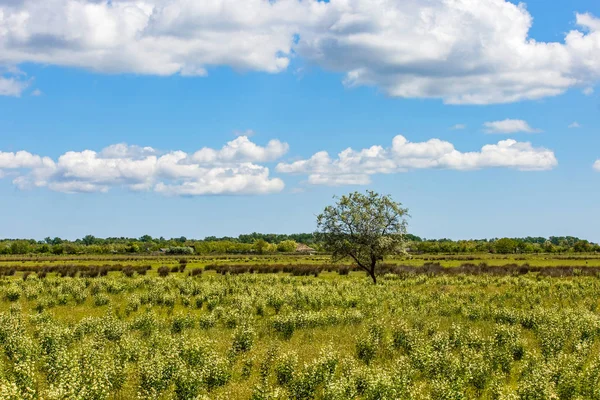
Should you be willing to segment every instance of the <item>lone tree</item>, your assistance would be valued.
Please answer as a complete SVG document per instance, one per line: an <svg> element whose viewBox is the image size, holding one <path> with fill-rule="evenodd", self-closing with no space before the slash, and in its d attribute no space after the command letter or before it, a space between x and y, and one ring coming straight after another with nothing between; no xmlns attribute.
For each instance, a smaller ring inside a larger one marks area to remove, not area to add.
<svg viewBox="0 0 600 400"><path fill-rule="evenodd" d="M372 191L366 191L365 195L359 192L351 193L340 198L334 197L337 201L335 205L326 207L323 213L317 217L318 230L317 235L324 244L326 250L331 252L334 262L350 257L360 268L366 271L376 284L377 264L383 260L384 256L401 252L405 242L407 209L402 208L402 204L396 202L388 195L380 195Z"/></svg>

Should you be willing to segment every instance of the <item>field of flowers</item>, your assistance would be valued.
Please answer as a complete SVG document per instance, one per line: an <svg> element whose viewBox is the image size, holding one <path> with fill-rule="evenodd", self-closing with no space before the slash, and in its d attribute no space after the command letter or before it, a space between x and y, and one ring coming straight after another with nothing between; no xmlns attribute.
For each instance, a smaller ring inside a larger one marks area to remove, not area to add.
<svg viewBox="0 0 600 400"><path fill-rule="evenodd" d="M396 273L383 276L375 286L362 273L321 271L304 277L286 273L220 273L174 267L160 276L154 268L110 270L99 274L19 271L0 278L0 399L356 399L600 399L600 277L574 273L566 277L547 276L536 272L502 275L476 274Z"/></svg>

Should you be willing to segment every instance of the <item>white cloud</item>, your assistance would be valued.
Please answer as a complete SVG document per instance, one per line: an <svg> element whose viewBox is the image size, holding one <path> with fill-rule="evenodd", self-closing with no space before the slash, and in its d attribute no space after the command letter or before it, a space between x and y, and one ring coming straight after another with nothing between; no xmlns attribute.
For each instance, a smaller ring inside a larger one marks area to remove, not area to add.
<svg viewBox="0 0 600 400"><path fill-rule="evenodd" d="M485 131L487 133L496 133L505 134L522 132L529 133L536 133L541 132L541 130L532 128L526 121L522 120L505 119L507 120L488 122L484 123Z"/></svg>
<svg viewBox="0 0 600 400"><path fill-rule="evenodd" d="M189 76L205 76L207 67L225 65L238 69L263 71L273 73L279 72L287 68L298 23L305 21L310 4L289 0L274 2L263 0L223 0L201 1L173 0L116 0L108 1L86 0L26 0L15 2L12 6L0 3L0 61L14 64L28 62L78 67L109 73L132 73L162 75L179 74Z"/></svg>
<svg viewBox="0 0 600 400"><path fill-rule="evenodd" d="M522 4L518 6L506 0L332 0L328 2L313 0L222 0L200 1L178 0L10 0L0 1L0 65L17 65L28 62L84 68L105 73L129 73L163 75L205 76L211 66L227 66L237 69L276 73L286 70L295 54L326 69L343 72L348 86L366 85L377 86L391 96L414 98L436 98L452 104L483 104L512 102L558 95L573 87L590 88L600 79L600 20L589 14L576 14L577 28L567 33L563 42L538 42L528 36L534 19Z"/></svg>
<svg viewBox="0 0 600 400"><path fill-rule="evenodd" d="M589 96L591 96L595 91L593 87L588 87L583 90L584 95Z"/></svg>
<svg viewBox="0 0 600 400"><path fill-rule="evenodd" d="M0 96L12 96L17 97L21 96L22 92L28 87L29 83L15 77L6 77L0 76Z"/></svg>
<svg viewBox="0 0 600 400"><path fill-rule="evenodd" d="M275 160L286 154L289 148L288 143L283 143L278 140L273 140L269 141L266 147L260 147L250 141L248 137L244 136L239 136L234 140L227 143L222 149L218 151L208 148L203 148L192 155L192 160L199 163L207 163L228 162L232 160L236 160L252 162L266 162Z"/></svg>
<svg viewBox="0 0 600 400"><path fill-rule="evenodd" d="M278 178L269 179L269 170L267 168L249 163L244 163L238 166L226 168L222 167L198 170L198 175L197 179L186 181L179 184L166 184L162 182L157 184L155 190L160 193L175 195L206 195L225 194L248 193L270 193L282 191L285 185L282 180Z"/></svg>
<svg viewBox="0 0 600 400"><path fill-rule="evenodd" d="M581 128L581 125L577 122L576 121L572 123L568 126L568 128L573 129Z"/></svg>
<svg viewBox="0 0 600 400"><path fill-rule="evenodd" d="M31 95L37 97L43 95L43 93L40 89L36 89L31 92Z"/></svg>
<svg viewBox="0 0 600 400"><path fill-rule="evenodd" d="M464 124L457 124L453 126L449 129L454 130L463 130L467 128L468 127Z"/></svg>
<svg viewBox="0 0 600 400"><path fill-rule="evenodd" d="M123 187L135 191L153 190L160 193L175 195L232 194L261 194L281 191L284 187L283 180L269 177L269 168L253 163L272 161L283 155L288 150L288 145L277 140L271 140L264 148L249 141L247 137L241 136L227 144L220 150L205 148L193 154L180 151L173 151L162 154L150 147L131 146L124 144L112 145L98 152L92 150L70 151L63 154L55 161L47 157L42 157L23 151L15 153L0 152L0 170L15 170L19 172L12 182L22 190L37 187L46 187L51 190L70 193L81 192L105 192L115 187Z"/></svg>
<svg viewBox="0 0 600 400"><path fill-rule="evenodd" d="M361 185L368 184L372 175L404 172L413 169L427 169L432 168L462 170L472 170L486 168L511 168L521 170L550 170L558 164L553 152L544 148L533 147L531 143L512 140L503 140L496 144L486 145L478 152L459 152L451 143L437 139L431 139L425 142L410 143L405 137L398 135L393 139L391 148L376 146L358 151L349 148L339 153L336 159L332 159L327 152L322 151L315 154L310 158L289 163L279 163L276 168L277 172L284 173L308 175L308 183L318 185Z"/></svg>
<svg viewBox="0 0 600 400"><path fill-rule="evenodd" d="M17 152L0 152L0 169L26 169L37 168L53 164L52 160L46 157L42 157L30 153L26 151L19 151Z"/></svg>
<svg viewBox="0 0 600 400"><path fill-rule="evenodd" d="M563 42L539 42L528 37L533 19L524 6L501 0L432 0L425 2L421 0L333 0L320 8L315 26L301 37L298 49L300 54L329 69L346 73L345 81L349 86L368 85L380 87L391 96L414 98L439 98L450 104L479 104L504 103L557 95L573 87L585 87L600 79L600 20L588 14L576 14L579 29L570 31Z"/></svg>
<svg viewBox="0 0 600 400"><path fill-rule="evenodd" d="M125 143L120 143L111 145L103 149L100 154L101 157L107 159L117 159L122 158L141 159L152 155L156 155L157 151L151 147L142 147L134 145L128 145Z"/></svg>
<svg viewBox="0 0 600 400"><path fill-rule="evenodd" d="M596 171L600 171L600 159L598 160L594 163L593 167Z"/></svg>

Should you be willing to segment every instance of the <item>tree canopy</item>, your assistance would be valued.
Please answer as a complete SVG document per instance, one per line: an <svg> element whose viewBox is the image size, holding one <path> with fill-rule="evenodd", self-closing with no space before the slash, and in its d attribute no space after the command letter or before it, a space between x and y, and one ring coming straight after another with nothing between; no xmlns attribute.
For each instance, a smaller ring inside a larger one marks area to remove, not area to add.
<svg viewBox="0 0 600 400"><path fill-rule="evenodd" d="M331 252L334 261L350 258L362 269L366 271L376 284L377 265L387 255L402 252L405 239L408 210L402 207L402 203L397 203L388 195L380 195L372 191L366 191L366 193L354 192L337 199L336 204L325 208L324 212L317 217L318 230L317 235L327 251Z"/></svg>

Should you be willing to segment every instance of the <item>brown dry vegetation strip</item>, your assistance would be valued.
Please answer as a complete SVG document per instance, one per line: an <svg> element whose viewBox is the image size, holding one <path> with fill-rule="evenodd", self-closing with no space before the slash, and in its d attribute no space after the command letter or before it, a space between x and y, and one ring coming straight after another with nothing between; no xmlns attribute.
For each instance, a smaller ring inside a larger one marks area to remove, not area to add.
<svg viewBox="0 0 600 400"><path fill-rule="evenodd" d="M546 266L531 266L527 264L508 264L500 266L491 266L485 263L476 264L466 263L456 267L444 267L439 263L427 263L421 266L416 266L385 264L380 266L379 274L413 275L464 275L521 275L529 273L537 273L544 276L556 277L573 276L600 276L600 267ZM205 267L206 270L213 270L218 273L225 274L264 273L290 273L294 275L317 275L322 272L337 272L341 275L347 274L351 271L361 271L359 267L348 265L313 265L309 264L303 265L287 265L281 264L259 265L231 264L227 265L213 264Z"/></svg>
<svg viewBox="0 0 600 400"><path fill-rule="evenodd" d="M55 273L63 277L67 276L74 277L78 275L81 277L91 277L106 276L108 272L121 271L128 276L132 276L134 272L143 275L147 270L151 269L151 265L137 266L115 264L117 265L91 265L69 264L63 265L38 266L24 265L13 265L0 267L0 276L12 276L17 272L21 272L29 274L34 273L41 277L45 277L49 273Z"/></svg>
<svg viewBox="0 0 600 400"><path fill-rule="evenodd" d="M391 274L400 275L493 275L497 276L520 275L531 273L536 273L543 276L557 277L580 276L600 276L600 266L532 266L526 263L522 264L511 263L499 266L494 266L483 263L467 263L454 267L444 267L438 262L430 263L419 266L384 264L379 267L379 275ZM13 264L0 267L0 276L11 276L18 272L26 274L36 273L40 277L44 277L51 272L63 277L67 276L72 277L78 276L91 278L101 276L105 276L110 272L120 271L129 278L135 274L145 275L148 270L153 268L149 265L131 265L113 264L95 265L73 264L62 264L39 266ZM221 274L234 274L257 273L261 274L276 273L288 273L295 276L317 276L323 272L336 272L341 275L346 275L353 271L362 271L357 266L338 264L210 264L203 269ZM170 273L182 272L186 269L187 259L180 259L178 266L160 266L157 271L162 276L166 276ZM197 268L191 271L188 275L196 275L201 273L202 269Z"/></svg>

